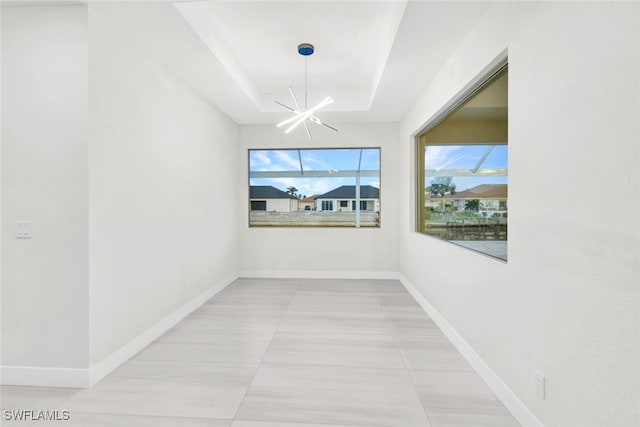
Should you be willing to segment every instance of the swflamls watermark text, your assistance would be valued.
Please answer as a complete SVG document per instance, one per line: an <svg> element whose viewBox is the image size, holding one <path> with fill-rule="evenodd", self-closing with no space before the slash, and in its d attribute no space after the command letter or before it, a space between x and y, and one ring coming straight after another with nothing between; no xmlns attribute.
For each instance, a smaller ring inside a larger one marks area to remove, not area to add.
<svg viewBox="0 0 640 427"><path fill-rule="evenodd" d="M3 410L3 419L6 421L66 421L70 419L70 412L67 410Z"/></svg>

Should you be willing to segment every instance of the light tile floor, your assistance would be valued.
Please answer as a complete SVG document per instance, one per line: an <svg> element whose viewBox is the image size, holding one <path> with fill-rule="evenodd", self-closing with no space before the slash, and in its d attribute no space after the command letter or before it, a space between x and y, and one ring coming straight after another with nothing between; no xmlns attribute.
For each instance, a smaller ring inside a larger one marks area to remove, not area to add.
<svg viewBox="0 0 640 427"><path fill-rule="evenodd" d="M117 370L89 390L25 387L1 387L2 409L69 410L72 418L66 422L5 422L1 425L87 427L306 427L515 426L519 425L432 321L398 281L376 280L239 279L217 295Z"/></svg>

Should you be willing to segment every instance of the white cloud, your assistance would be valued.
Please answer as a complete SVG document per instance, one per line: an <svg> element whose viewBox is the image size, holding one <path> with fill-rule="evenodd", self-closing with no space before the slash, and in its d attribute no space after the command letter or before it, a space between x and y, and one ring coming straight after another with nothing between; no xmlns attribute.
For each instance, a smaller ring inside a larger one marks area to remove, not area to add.
<svg viewBox="0 0 640 427"><path fill-rule="evenodd" d="M283 151L274 151L275 154L278 159L279 160L283 163L297 170L301 169L300 168L300 164L298 159L296 159L292 158L289 154Z"/></svg>
<svg viewBox="0 0 640 427"><path fill-rule="evenodd" d="M251 162L253 167L264 165L268 165L271 164L271 160L267 154L265 152L261 151L252 151L251 154Z"/></svg>
<svg viewBox="0 0 640 427"><path fill-rule="evenodd" d="M250 158L250 170L269 171L278 171L295 169L296 170L300 169L299 161L283 151L251 151Z"/></svg>
<svg viewBox="0 0 640 427"><path fill-rule="evenodd" d="M427 151L425 159L426 163L425 165L426 169L433 169L437 170L442 168L456 160L458 160L459 156L452 156L453 153L461 148L460 146L428 146Z"/></svg>
<svg viewBox="0 0 640 427"><path fill-rule="evenodd" d="M269 181L271 181L275 184L281 184L279 185L274 185L275 187L283 189L283 191L286 191L286 188L290 186L294 186L297 188L299 188L296 182L296 178L274 178Z"/></svg>
<svg viewBox="0 0 640 427"><path fill-rule="evenodd" d="M308 195L312 195L316 194L318 195L323 194L337 187L342 184L333 185L333 179L330 186L330 181L325 179L323 180L308 180L309 182L305 184L305 189L307 190L304 194Z"/></svg>
<svg viewBox="0 0 640 427"><path fill-rule="evenodd" d="M306 164L315 165L320 166L321 169L324 169L330 172L337 172L337 169L331 167L328 163L318 160L314 158L309 154L303 160L305 165Z"/></svg>

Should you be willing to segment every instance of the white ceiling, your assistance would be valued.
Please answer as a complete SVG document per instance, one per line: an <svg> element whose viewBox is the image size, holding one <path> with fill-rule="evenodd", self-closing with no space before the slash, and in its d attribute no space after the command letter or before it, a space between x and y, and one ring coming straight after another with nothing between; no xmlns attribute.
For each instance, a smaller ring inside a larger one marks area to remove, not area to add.
<svg viewBox="0 0 640 427"><path fill-rule="evenodd" d="M129 35L138 46L161 62L239 123L274 123L290 115L275 100L292 105L287 87L292 86L302 103L304 96L305 59L297 53L297 44L304 42L313 43L317 51L308 58L308 99L310 107L329 95L336 101L317 114L321 119L331 123L354 121L400 121L430 81L487 8L488 2L377 1L193 1L168 3L142 2L93 3L92 8Z"/></svg>
<svg viewBox="0 0 640 427"><path fill-rule="evenodd" d="M184 17L223 64L246 81L248 92L257 94L256 101L260 110L280 112L282 108L274 103L272 98L290 101L288 86L292 86L303 99L305 58L297 53L297 45L302 42L311 42L317 50L307 60L309 99L310 107L330 95L337 101L331 108L335 111L364 111L369 109L381 77L405 7L405 2L210 2L190 2L175 5Z"/></svg>

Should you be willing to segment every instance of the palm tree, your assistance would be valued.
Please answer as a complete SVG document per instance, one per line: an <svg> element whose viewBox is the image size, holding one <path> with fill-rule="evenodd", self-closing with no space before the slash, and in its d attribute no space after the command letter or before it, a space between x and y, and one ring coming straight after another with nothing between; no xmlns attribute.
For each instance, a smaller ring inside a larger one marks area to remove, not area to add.
<svg viewBox="0 0 640 427"><path fill-rule="evenodd" d="M287 189L287 193L289 193L293 198L297 197L297 193L298 189L294 186L289 186Z"/></svg>

